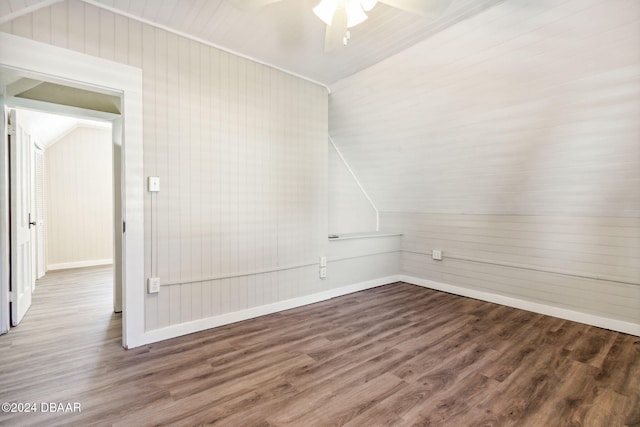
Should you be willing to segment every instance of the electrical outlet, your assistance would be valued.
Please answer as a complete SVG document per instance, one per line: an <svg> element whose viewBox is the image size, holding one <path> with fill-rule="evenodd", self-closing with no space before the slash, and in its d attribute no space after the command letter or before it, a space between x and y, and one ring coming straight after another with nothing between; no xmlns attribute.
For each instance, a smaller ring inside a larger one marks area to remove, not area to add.
<svg viewBox="0 0 640 427"><path fill-rule="evenodd" d="M319 277L322 279L326 278L326 267L321 267L319 270Z"/></svg>
<svg viewBox="0 0 640 427"><path fill-rule="evenodd" d="M326 256L321 256L319 262L320 267L326 267L327 265L327 261Z"/></svg>
<svg viewBox="0 0 640 427"><path fill-rule="evenodd" d="M147 284L148 288L147 290L149 294L156 293L160 292L160 278L156 277L157 278L148 278Z"/></svg>
<svg viewBox="0 0 640 427"><path fill-rule="evenodd" d="M442 260L442 251L440 250L434 250L436 249L432 250L432 259L435 260Z"/></svg>

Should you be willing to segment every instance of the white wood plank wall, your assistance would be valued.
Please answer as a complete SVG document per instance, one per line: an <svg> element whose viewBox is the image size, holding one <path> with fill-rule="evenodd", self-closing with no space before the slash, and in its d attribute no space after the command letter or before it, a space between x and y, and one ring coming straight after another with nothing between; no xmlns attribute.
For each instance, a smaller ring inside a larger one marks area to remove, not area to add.
<svg viewBox="0 0 640 427"><path fill-rule="evenodd" d="M381 212L381 230L402 232L402 271L405 275L640 324L640 36L640 2L623 0L573 0L542 2L511 0L447 29L393 57L331 86L330 104L330 135ZM444 261L434 262L429 255L432 249L444 250Z"/></svg>
<svg viewBox="0 0 640 427"><path fill-rule="evenodd" d="M377 231L377 213L356 181L333 145L329 142L328 151L328 181L329 233L335 234Z"/></svg>
<svg viewBox="0 0 640 427"><path fill-rule="evenodd" d="M28 8L33 8L39 6L37 5L41 3L45 0L5 0L0 3L0 18L4 18L8 17L15 16L19 14Z"/></svg>
<svg viewBox="0 0 640 427"><path fill-rule="evenodd" d="M330 99L330 135L380 211L583 216L640 216L640 191L640 164L640 2L621 0L534 2L511 0L448 29L372 67L332 85Z"/></svg>
<svg viewBox="0 0 640 427"><path fill-rule="evenodd" d="M288 269L292 266L316 263L327 247L327 92L325 88L276 70L89 5L71 0L38 11L1 26L0 30L142 68L144 79L144 176L160 176L161 192L145 196L145 271L147 276L158 276L165 285L157 295L147 295L145 299L146 330L152 330L318 292L328 286L318 278L317 265ZM216 280L198 280L239 274L245 276Z"/></svg>
<svg viewBox="0 0 640 427"><path fill-rule="evenodd" d="M633 323L640 324L640 218L480 215L393 213L381 213L381 222L385 228L403 230L401 272L409 276L506 296ZM443 261L431 260L431 249L443 250Z"/></svg>
<svg viewBox="0 0 640 427"><path fill-rule="evenodd" d="M111 129L102 129L86 127L78 127L45 149L45 192L47 269L71 268L75 267L108 263L113 257L113 235L111 231L113 222L112 147L112 138Z"/></svg>
<svg viewBox="0 0 640 427"><path fill-rule="evenodd" d="M377 284L383 284L395 282L400 271L401 251L401 236L397 235L390 236L351 238L342 238L330 241L328 251L327 281L332 288L347 286L363 282L387 279Z"/></svg>

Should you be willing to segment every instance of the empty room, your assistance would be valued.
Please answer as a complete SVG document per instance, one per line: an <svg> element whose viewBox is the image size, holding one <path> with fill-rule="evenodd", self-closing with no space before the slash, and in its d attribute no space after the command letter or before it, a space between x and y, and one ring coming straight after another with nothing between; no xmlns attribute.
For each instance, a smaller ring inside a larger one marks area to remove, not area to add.
<svg viewBox="0 0 640 427"><path fill-rule="evenodd" d="M640 1L631 0L1 0L0 5L0 98L3 103L0 148L0 425L447 426L640 426Z"/></svg>

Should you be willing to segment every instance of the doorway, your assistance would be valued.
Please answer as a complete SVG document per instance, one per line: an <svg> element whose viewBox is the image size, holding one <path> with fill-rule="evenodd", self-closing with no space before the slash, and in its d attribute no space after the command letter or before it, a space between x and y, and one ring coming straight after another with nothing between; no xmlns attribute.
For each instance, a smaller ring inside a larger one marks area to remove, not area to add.
<svg viewBox="0 0 640 427"><path fill-rule="evenodd" d="M122 196L116 203L122 202L121 206L115 206L114 214L119 213L122 219L114 218L114 224L119 228L113 232L122 241L114 246L122 248L122 256L116 257L116 275L122 279L122 343L125 348L136 347L153 341L155 337L144 329L144 235L143 216L144 198L142 118L142 71L138 68L53 46L0 32L0 70L18 73L21 77L117 97L120 101L120 114L112 119L114 143L120 150L114 152L114 163L122 166L121 174L113 174L116 180L122 177L122 184L114 183L114 188L121 188ZM9 277L10 262L9 257L8 151L4 140L0 155L0 228L0 333L8 329ZM4 97L0 103L5 106L11 95L7 93L5 84ZM117 269L119 259L121 274ZM73 111L77 107L66 106Z"/></svg>
<svg viewBox="0 0 640 427"><path fill-rule="evenodd" d="M121 265L120 211L122 194L120 182L121 164L111 160L120 158L116 144L121 138L114 135L116 127L111 122L122 121L119 115L60 104L37 100L43 96L55 99L48 88L35 96L33 92L38 86L33 79L26 79L18 75L5 73L3 78L12 97L4 101L8 108L7 147L9 152L10 248L11 273L9 287L11 298L9 303L10 327L18 326L29 309L36 281L46 270L59 270L100 265ZM114 311L121 312L121 292L116 292L122 285L121 275L112 274ZM90 94L92 105L99 105L104 98L98 94ZM62 85L55 85L55 96L66 93ZM88 119L96 116L105 116L101 121Z"/></svg>
<svg viewBox="0 0 640 427"><path fill-rule="evenodd" d="M113 180L114 169L121 169L112 162L114 148L111 122L107 120L100 121L20 108L16 108L10 115L15 122L13 127L21 134L20 142L31 146L25 149L32 153L28 175L31 182L16 188L18 193L16 199L27 201L31 250L31 265L28 272L34 279L25 287L46 283L49 287L57 285L53 277L57 277L62 284L66 275L82 278L81 272L89 267L106 266L99 269L103 276L112 269L115 252L114 199L121 196L114 191ZM100 291L101 296L107 290L113 305L113 311L121 311L121 306L116 307L115 290L116 278L111 271L109 283L101 279L101 285L110 288ZM11 310L11 326L16 326L20 321L17 310ZM69 297L58 301L64 306ZM52 299L46 299L47 303L52 304Z"/></svg>

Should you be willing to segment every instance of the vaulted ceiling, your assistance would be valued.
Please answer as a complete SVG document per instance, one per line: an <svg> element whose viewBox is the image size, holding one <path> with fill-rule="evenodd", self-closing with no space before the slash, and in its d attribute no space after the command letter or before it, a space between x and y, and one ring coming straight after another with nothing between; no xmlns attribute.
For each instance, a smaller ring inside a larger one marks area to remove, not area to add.
<svg viewBox="0 0 640 427"><path fill-rule="evenodd" d="M20 117L21 123L25 126L32 137L41 148L47 148L78 127L87 127L105 129L111 128L111 123L103 121L97 121L53 114L29 110L20 110Z"/></svg>
<svg viewBox="0 0 640 427"><path fill-rule="evenodd" d="M458 22L475 15L504 0L423 0L449 3L444 13L437 17L430 18L414 15L379 3L369 14L369 20L351 29L351 40L349 46L329 52L324 52L325 25L313 14L312 9L319 0L284 0L256 9L247 9L242 7L243 0L9 0L0 2L0 24L23 13L61 1L82 1L198 39L207 43L323 84L328 85L369 67L409 47Z"/></svg>

